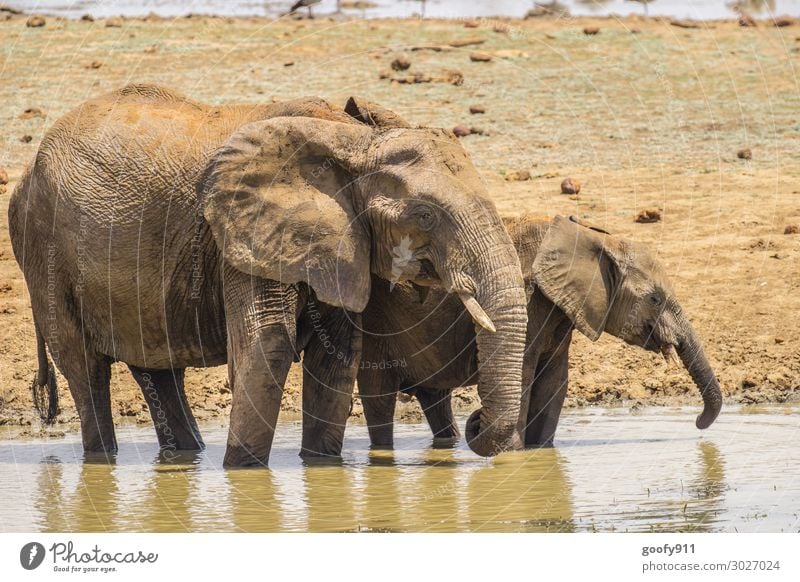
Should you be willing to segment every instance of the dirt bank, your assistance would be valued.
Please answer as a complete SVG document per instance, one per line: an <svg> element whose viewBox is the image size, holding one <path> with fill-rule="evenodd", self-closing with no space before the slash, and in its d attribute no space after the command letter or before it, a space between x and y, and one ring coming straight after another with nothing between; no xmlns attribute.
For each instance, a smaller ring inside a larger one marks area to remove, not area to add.
<svg viewBox="0 0 800 582"><path fill-rule="evenodd" d="M648 244L666 264L683 304L703 338L729 403L796 400L800 383L800 234L783 234L788 225L800 225L800 99L797 75L800 26L742 28L735 22L716 22L698 29L677 28L665 20L597 19L478 21L476 27L445 21L285 21L209 18L123 20L118 23L48 20L43 27L26 27L26 16L0 15L0 167L6 168L10 183L0 187L0 210L5 218L10 193L47 126L83 100L133 81L158 82L208 102L250 102L317 94L341 105L353 93L384 104L415 123L452 128L460 124L477 131L462 138L501 213L575 213L615 233ZM569 405L700 403L686 371L668 367L661 359L606 337L594 344L577 337L573 351ZM27 424L34 419L28 387L36 366L34 334L26 289L10 248L6 219L0 220L0 423ZM230 401L223 369L192 370L187 377L188 393L199 420L226 414ZM112 393L116 414L149 421L140 392L123 366L114 366ZM298 412L299 374L294 369L286 390L285 410ZM633 217L648 207L661 210L661 222L639 224ZM560 183L568 176L583 182L578 196L562 195ZM75 412L62 378L63 420L75 420ZM411 67L393 71L391 62L404 53ZM474 397L468 390L457 400L472 409ZM414 416L414 406L404 406L402 414Z"/></svg>

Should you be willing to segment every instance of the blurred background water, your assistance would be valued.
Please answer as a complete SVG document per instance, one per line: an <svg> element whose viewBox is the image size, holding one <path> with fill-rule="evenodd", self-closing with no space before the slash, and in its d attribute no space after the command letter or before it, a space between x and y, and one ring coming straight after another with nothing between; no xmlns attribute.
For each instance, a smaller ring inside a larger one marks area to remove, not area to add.
<svg viewBox="0 0 800 582"><path fill-rule="evenodd" d="M11 0L3 4L29 12L42 13L74 18L87 14L97 17L118 16L144 16L152 13L165 17L174 17L196 14L227 16L258 16L274 18L286 14L296 0L113 0L48 0L18 1ZM574 16L585 15L605 16L610 15L648 14L652 16L668 16L680 18L707 19L733 18L740 10L764 19L772 15L789 15L800 16L800 0L562 0L555 2L541 0L538 4L559 12L563 10ZM354 17L375 18L407 18L423 15L428 18L471 18L495 16L522 17L537 6L536 2L523 0L317 0L312 9L314 16L326 16L338 13ZM298 11L307 15L307 8Z"/></svg>

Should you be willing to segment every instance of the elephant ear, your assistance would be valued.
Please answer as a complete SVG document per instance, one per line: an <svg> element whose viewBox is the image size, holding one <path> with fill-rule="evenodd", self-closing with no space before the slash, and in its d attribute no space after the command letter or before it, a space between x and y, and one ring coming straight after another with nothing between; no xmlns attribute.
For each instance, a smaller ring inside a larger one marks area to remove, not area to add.
<svg viewBox="0 0 800 582"><path fill-rule="evenodd" d="M353 118L362 123L377 128L409 128L412 126L401 117L392 111L358 97L351 96L348 100L345 106L344 111Z"/></svg>
<svg viewBox="0 0 800 582"><path fill-rule="evenodd" d="M593 341L597 340L603 332L614 297L625 274L625 267L620 259L623 255L619 241L611 241L608 236L582 226L562 216L557 216L548 230L533 264L533 274L537 287L572 320L577 329Z"/></svg>
<svg viewBox="0 0 800 582"><path fill-rule="evenodd" d="M322 302L359 312L366 306L370 291L370 240L354 206L356 189L353 183L363 166L371 130L360 125L301 117L281 117L243 125L214 154L204 174L200 194L203 213L225 261L239 271L288 284L306 281Z"/></svg>

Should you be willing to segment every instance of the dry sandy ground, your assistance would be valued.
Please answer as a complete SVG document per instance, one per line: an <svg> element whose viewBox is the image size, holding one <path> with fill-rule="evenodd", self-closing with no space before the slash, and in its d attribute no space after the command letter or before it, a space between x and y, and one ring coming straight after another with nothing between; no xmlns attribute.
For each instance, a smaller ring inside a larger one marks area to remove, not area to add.
<svg viewBox="0 0 800 582"><path fill-rule="evenodd" d="M800 60L800 26L741 28L734 22L718 22L699 29L679 28L662 19L595 19L480 21L475 29L456 21L269 21L254 19L123 20L121 26L49 19L43 28L26 28L26 16L15 16L0 24L0 162L11 182L0 190L0 209L5 217L11 191L45 131L55 119L85 99L134 81L161 83L208 102L250 102L315 94L341 105L352 93L388 106L415 123L452 128L459 122L484 131L461 140L483 174L500 212L575 213L613 232L647 244L667 265L684 306L702 336L729 403L781 402L797 398L800 373L800 235L784 235L785 226L800 223L800 94L797 71ZM606 337L596 344L575 339L569 406L700 403L686 371L668 367L661 359ZM25 286L12 254L5 219L0 222L0 422L36 426L28 390L36 365L34 335ZM200 420L225 414L230 400L223 369L193 370L188 377L188 393ZM116 414L149 421L139 391L124 368L115 365L112 390ZM635 224L635 212L652 206L662 210L663 221L653 224ZM472 37L484 43L444 50L411 50L414 45L442 45ZM286 411L298 411L298 377L295 369L286 391ZM561 195L559 185L567 175L584 182L578 197ZM379 78L386 69L395 77L427 75L435 82L405 84ZM399 74L390 70L390 62L405 51L412 68ZM63 421L75 420L74 409L62 379ZM506 181L506 172L529 169L530 181ZM491 54L491 62L473 62L469 55L475 50ZM751 161L736 157L741 148L751 148ZM483 105L486 113L470 115L469 105ZM463 74L463 84L451 84L453 70ZM415 416L415 405L406 405L401 414ZM472 407L469 391L457 401ZM600 34L586 35L582 29L595 26ZM22 113L39 107L41 115Z"/></svg>

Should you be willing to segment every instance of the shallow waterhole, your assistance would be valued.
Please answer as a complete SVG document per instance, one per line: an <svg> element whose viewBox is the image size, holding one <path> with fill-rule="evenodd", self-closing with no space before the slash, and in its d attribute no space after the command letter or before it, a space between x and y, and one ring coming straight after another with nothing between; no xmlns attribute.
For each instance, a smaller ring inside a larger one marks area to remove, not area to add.
<svg viewBox="0 0 800 582"><path fill-rule="evenodd" d="M491 460L475 457L462 441L450 449L433 449L429 431L424 424L397 424L395 451L370 451L365 425L349 425L341 462L308 465L298 457L301 428L297 420L279 423L269 469L225 470L221 468L227 432L220 423L200 426L208 449L167 462L159 457L154 430L149 426L119 426L120 451L112 463L84 457L76 429L59 439L14 438L14 428L0 429L0 531L491 531L514 532L571 531L798 531L800 527L799 406L751 408L726 407L714 427L702 432L694 428L695 409L670 408L569 410L564 413L555 448L504 454Z"/></svg>

